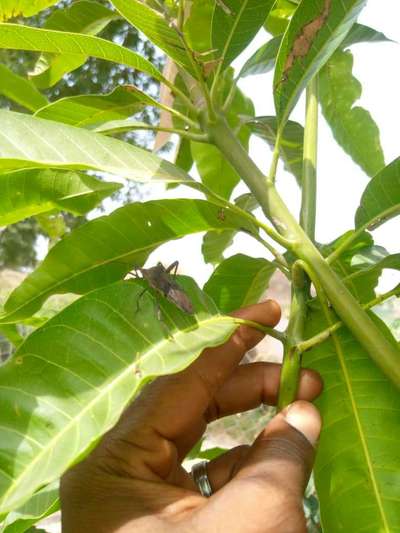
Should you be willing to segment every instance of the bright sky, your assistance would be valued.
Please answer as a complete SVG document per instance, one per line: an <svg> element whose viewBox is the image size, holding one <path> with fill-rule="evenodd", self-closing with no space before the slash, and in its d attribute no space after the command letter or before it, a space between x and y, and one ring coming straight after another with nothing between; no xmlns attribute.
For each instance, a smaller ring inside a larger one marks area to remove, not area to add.
<svg viewBox="0 0 400 533"><path fill-rule="evenodd" d="M399 126L400 122L400 78L398 73L400 54L400 46L394 43L365 43L352 46L354 61L353 73L363 85L363 95L356 105L361 105L371 112L381 131L381 140L387 164L400 154ZM363 191L368 182L368 178L337 145L324 119L320 117L320 136L318 162L318 193L317 238L320 242L328 242L353 227L354 214ZM160 260L166 263L179 258L183 272L192 273L201 284L211 272L211 266L203 267L200 252L201 236L190 236L178 241L165 245L151 255L149 263ZM400 6L398 0L370 0L359 18L360 22L381 31L400 44ZM255 102L257 115L274 115L271 86L272 74L248 77L240 82L241 89ZM278 187L291 209L297 213L299 206L299 191L292 176L285 173L281 167L278 172ZM395 229L399 219L394 219L374 232L375 241L392 252L399 252L399 231ZM241 252L254 256L265 255L265 250L247 236L238 236L227 255ZM252 136L251 155L265 172L269 167L271 155L266 143ZM270 37L262 30L251 45L234 64L237 68ZM399 280L397 271L387 271L381 289L391 288ZM292 114L291 119L303 122L304 103L302 100ZM183 187L167 192L167 197L193 195ZM165 191L153 190L151 197L166 197Z"/></svg>

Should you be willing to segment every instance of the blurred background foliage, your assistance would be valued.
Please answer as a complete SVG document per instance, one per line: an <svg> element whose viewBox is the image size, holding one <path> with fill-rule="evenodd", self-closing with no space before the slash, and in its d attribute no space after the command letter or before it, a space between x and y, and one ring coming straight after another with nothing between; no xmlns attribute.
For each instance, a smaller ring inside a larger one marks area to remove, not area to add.
<svg viewBox="0 0 400 533"><path fill-rule="evenodd" d="M105 94L111 92L118 85L131 84L154 97L158 96L160 86L146 75L124 66L90 57L82 66L66 75L52 87L42 91L50 101L82 94ZM32 217L0 230L0 269L9 268L23 271L34 267L38 261L38 252L37 245L39 237L47 239L47 232L36 218ZM140 35L138 31L122 19L112 20L98 35L98 36L129 48L143 55L159 69L163 68L164 58L147 39ZM15 73L25 77L33 70L38 57L37 53L12 50L0 50L0 61ZM43 27L51 13L58 9L62 9L71 5L74 0L62 0L54 7L41 12L37 15L26 19L14 19L12 22L38 27ZM130 182L111 197L119 206L142 197L141 185ZM153 145L154 133L149 131L144 133L130 133L121 135L124 139L142 147L150 149ZM147 107L137 116L138 120L151 124L157 123L159 119L159 110ZM64 226L67 231L86 221L85 217L75 217L63 212ZM0 94L0 107L22 112L26 110ZM96 1L110 8L110 4L105 0Z"/></svg>

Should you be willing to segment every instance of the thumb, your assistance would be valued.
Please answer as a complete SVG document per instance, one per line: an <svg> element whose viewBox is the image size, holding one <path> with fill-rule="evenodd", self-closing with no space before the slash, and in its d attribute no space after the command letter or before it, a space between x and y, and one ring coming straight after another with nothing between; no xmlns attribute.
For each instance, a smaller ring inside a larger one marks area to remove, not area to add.
<svg viewBox="0 0 400 533"><path fill-rule="evenodd" d="M301 533L306 530L302 502L303 496L312 468L315 452L315 445L318 439L321 427L321 418L319 412L311 403L304 401L296 401L274 417L252 445L231 481L213 496L212 507L217 506L221 516L225 516L232 524L220 525L231 531L265 531ZM250 522L253 528L248 530Z"/></svg>

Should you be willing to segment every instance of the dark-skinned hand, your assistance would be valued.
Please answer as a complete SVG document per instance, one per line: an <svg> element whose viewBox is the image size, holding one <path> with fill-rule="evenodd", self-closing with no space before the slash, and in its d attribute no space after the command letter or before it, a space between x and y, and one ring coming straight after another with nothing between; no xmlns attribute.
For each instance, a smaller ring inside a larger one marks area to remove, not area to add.
<svg viewBox="0 0 400 533"><path fill-rule="evenodd" d="M311 370L302 370L297 401L273 418L251 446L239 446L208 463L207 470L213 494L210 498L202 497L191 476L182 466L182 461L203 434L208 423L218 418L276 402L279 387L280 365L269 363L239 364L245 353L263 338L262 332L242 324L224 345L204 350L200 357L185 370L177 374L159 378L147 386L123 415L115 427L105 435L99 445L87 458L64 475L61 485L63 533L156 533L160 532L189 533L306 533L302 499L311 470L321 423L317 409L309 402L321 392L322 385L319 376ZM233 315L274 327L281 317L278 303L271 300L239 310Z"/></svg>

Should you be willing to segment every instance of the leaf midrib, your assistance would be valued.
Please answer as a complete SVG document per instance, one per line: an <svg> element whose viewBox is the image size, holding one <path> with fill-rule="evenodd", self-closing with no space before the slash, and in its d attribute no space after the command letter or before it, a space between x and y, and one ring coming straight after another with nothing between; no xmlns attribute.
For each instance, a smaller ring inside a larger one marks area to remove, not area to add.
<svg viewBox="0 0 400 533"><path fill-rule="evenodd" d="M363 430L356 401L354 397L351 381L347 368L345 358L341 344L336 333L332 333L332 338L335 349L342 371L348 393L353 413L360 439L362 449L364 453L366 463L374 494L381 517L385 532L390 533L389 526L375 475L373 464Z"/></svg>

